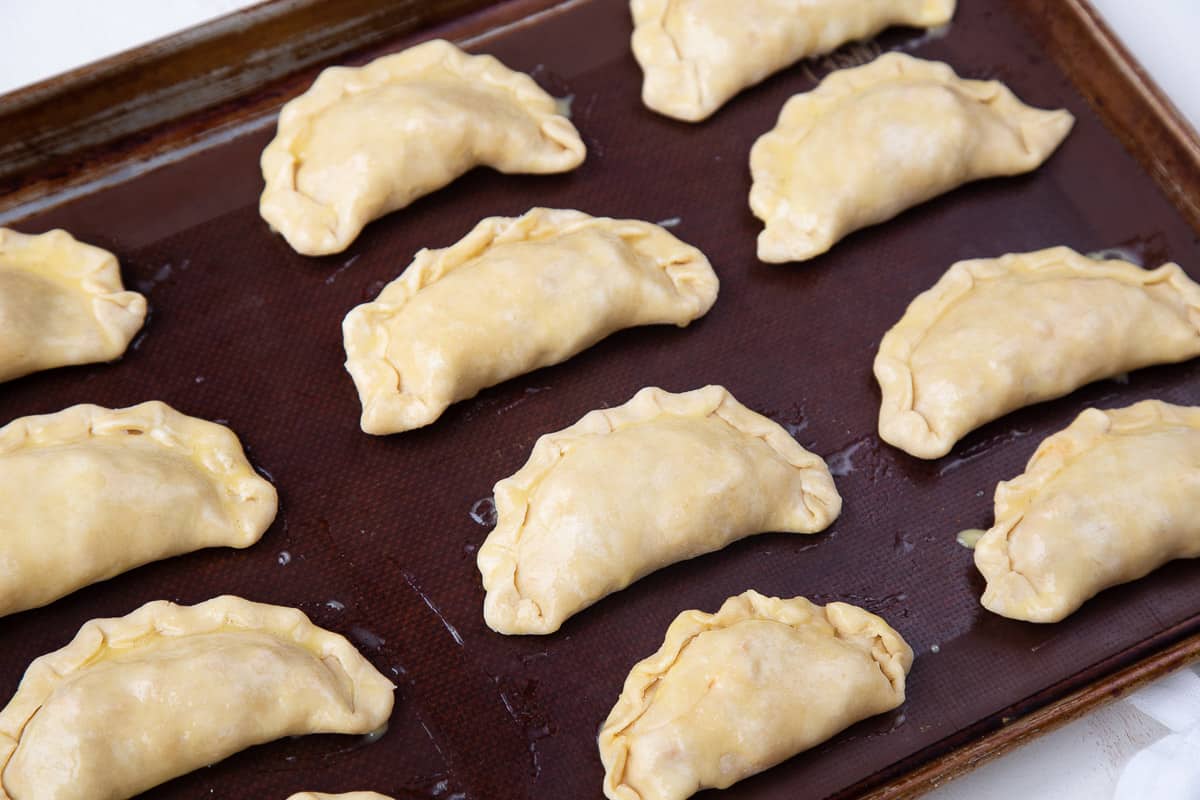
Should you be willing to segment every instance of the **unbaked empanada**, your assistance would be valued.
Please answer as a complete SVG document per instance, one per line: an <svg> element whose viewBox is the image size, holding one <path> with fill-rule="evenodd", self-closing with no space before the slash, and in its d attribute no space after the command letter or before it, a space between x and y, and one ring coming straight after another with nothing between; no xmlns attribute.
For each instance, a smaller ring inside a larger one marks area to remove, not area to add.
<svg viewBox="0 0 1200 800"><path fill-rule="evenodd" d="M188 608L164 601L150 602L125 617L91 620L64 648L36 659L28 668L14 696L0 714L0 800L122 800L252 746L288 736L321 733L365 734L383 727L392 711L394 687L343 637L313 625L301 611L224 596Z"/></svg>
<svg viewBox="0 0 1200 800"><path fill-rule="evenodd" d="M64 366L109 361L121 356L144 322L147 306L144 296L123 289L118 263L113 253L78 241L62 229L39 235L27 235L0 227L0 345L0 383L34 372Z"/></svg>
<svg viewBox="0 0 1200 800"><path fill-rule="evenodd" d="M1101 590L1142 577L1172 559L1200 557L1200 427L1200 408L1181 407L1150 399L1120 410L1085 409L1068 428L1043 440L1021 476L998 484L995 494L995 524L975 545L975 563L988 582L981 601L987 609L1004 616L1033 622L1058 622Z"/></svg>
<svg viewBox="0 0 1200 800"><path fill-rule="evenodd" d="M914 655L905 640L881 618L845 602L818 606L801 597L782 599L763 596L752 590L727 600L716 615L686 610L673 621L658 652L635 665L599 735L599 751L605 768L604 793L611 800L682 800L705 788L724 788L775 765L826 740L859 720L897 708L904 702L906 677Z"/></svg>
<svg viewBox="0 0 1200 800"><path fill-rule="evenodd" d="M823 530L840 514L841 500L824 460L801 447L781 426L741 405L725 388L713 385L678 395L646 387L621 407L591 411L571 427L539 438L526 465L494 487L498 523L477 553L485 591L484 617L490 628L504 634L545 634L555 632L568 617L661 567L723 548L738 539L766 531L813 533Z"/></svg>
<svg viewBox="0 0 1200 800"><path fill-rule="evenodd" d="M682 327L709 311L717 296L719 282L705 255L656 225L642 221L595 218L577 211L536 208L517 218L491 217L480 222L467 236L449 248L419 251L411 265L372 302L358 306L346 316L343 327L348 370L355 382L362 404L361 428L371 434L393 433L423 426L435 421L451 403L472 397L482 389L533 370L563 361L618 330L634 326L671 323Z"/></svg>
<svg viewBox="0 0 1200 800"><path fill-rule="evenodd" d="M977 427L1021 407L1064 395L1090 382L1153 364L1183 361L1200 354L1200 288L1174 263L1149 271L1123 261L1089 259L1064 246L1031 253L956 263L936 284L913 301L900 321L882 339L873 369L882 391L878 433L885 441L917 457L931 459L946 455L960 438Z"/></svg>
<svg viewBox="0 0 1200 800"><path fill-rule="evenodd" d="M813 91L792 97L783 108L775 128L758 139L751 151L752 188L749 201L754 214L766 224L758 239L758 257L765 262L803 261L824 253L848 233L891 219L905 210L970 181L1029 172L1042 164L1067 136L1075 120L1067 110L1045 111L1025 105L1002 83L960 79L948 65L891 52L864 66L833 72Z"/></svg>
<svg viewBox="0 0 1200 800"><path fill-rule="evenodd" d="M527 75L509 69L491 55L470 56L444 40L433 40L358 68L334 67L324 70L309 90L286 104L280 114L277 135L262 153L261 164L266 186L260 201L260 214L299 254L322 255L344 251L367 223L449 183L476 166L488 166L505 173L557 173L572 170L583 162L587 150L572 123L558 112L557 102Z"/></svg>
<svg viewBox="0 0 1200 800"><path fill-rule="evenodd" d="M274 487L253 471L236 436L224 426L183 415L161 402L149 402L126 409L110 410L92 405L78 405L53 414L18 418L0 430L0 615L44 605L75 590L149 562L210 546L247 547L257 542L276 515L277 497Z"/></svg>
<svg viewBox="0 0 1200 800"><path fill-rule="evenodd" d="M644 73L642 96L645 106L669 117L692 122L705 119L739 92L807 56L827 53L850 41L870 38L890 26L935 27L948 23L953 16L956 0L631 0L634 27L632 50Z"/></svg>

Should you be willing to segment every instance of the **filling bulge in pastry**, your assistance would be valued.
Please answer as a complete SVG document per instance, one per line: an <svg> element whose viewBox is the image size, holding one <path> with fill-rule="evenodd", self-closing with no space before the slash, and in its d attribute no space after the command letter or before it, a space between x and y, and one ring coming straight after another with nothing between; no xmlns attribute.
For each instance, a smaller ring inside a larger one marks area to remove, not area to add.
<svg viewBox="0 0 1200 800"><path fill-rule="evenodd" d="M1043 441L1020 476L996 486L994 523L975 545L975 564L988 582L981 603L992 612L1015 619L1044 623L1061 621L1103 589L1143 577L1172 559L1200 557L1200 409L1147 400L1122 409L1086 409L1066 428Z"/></svg>
<svg viewBox="0 0 1200 800"><path fill-rule="evenodd" d="M1090 259L1064 246L1035 252L960 262L952 266L934 286L917 297L881 341L873 369L882 393L878 432L885 441L919 458L932 459L944 457L967 432L1022 407L1065 395L1086 384L1150 365L1188 360L1200 354L1200 287L1173 263L1149 271L1124 261Z"/></svg>
<svg viewBox="0 0 1200 800"><path fill-rule="evenodd" d="M647 222L593 217L578 211L535 208L518 218L487 217L462 239L448 248L420 251L401 276L386 286L375 300L352 309L343 322L346 366L356 384L362 405L361 428L369 434L401 432L433 423L453 402L470 398L485 388L539 368L560 363L620 329L642 325L671 324L683 327L706 313L716 300L719 282L705 255L658 226Z"/></svg>
<svg viewBox="0 0 1200 800"><path fill-rule="evenodd" d="M121 356L143 324L147 311L146 299L138 293L124 290L116 257L108 251L78 241L65 231L55 230L39 235L27 235L0 227L0 383L34 372L64 366L110 361Z"/></svg>
<svg viewBox="0 0 1200 800"><path fill-rule="evenodd" d="M585 160L585 147L572 123L559 113L557 102L527 75L509 69L491 55L468 55L449 42L434 40L376 60L361 68L335 67L324 70L309 90L286 104L280 114L277 134L262 153L261 166L266 186L260 200L260 214L298 253L315 256L340 252L350 245L367 223L444 186L476 166L487 166L505 173L558 173L573 170Z"/></svg>
<svg viewBox="0 0 1200 800"><path fill-rule="evenodd" d="M758 239L758 256L762 261L778 263L808 260L822 254L853 231L889 220L908 209L974 180L1025 173L1036 169L1057 149L1073 127L1074 118L1066 110L1044 111L1024 104L1001 82L960 79L948 65L890 52L863 66L831 73L815 90L794 96L784 105L775 128L758 139L749 156L753 182L749 198L753 213L765 226Z"/></svg>
<svg viewBox="0 0 1200 800"><path fill-rule="evenodd" d="M224 596L190 607L155 600L124 617L91 620L66 647L36 659L27 670L16 693L0 714L0 800L124 800L171 779L219 761L246 748L284 737L316 733L367 734L384 726L392 710L394 687L343 637L314 626L301 611Z"/></svg>
<svg viewBox="0 0 1200 800"><path fill-rule="evenodd" d="M860 720L895 709L904 702L906 678L914 659L911 648L885 620L856 606L837 602L818 607L801 596L789 599L766 597L752 590L727 600L716 614L685 610L672 622L659 651L632 667L616 704L599 732L599 752L605 768L604 793L609 800L682 800L703 789L727 787L817 745Z"/></svg>
<svg viewBox="0 0 1200 800"><path fill-rule="evenodd" d="M116 411L92 405L78 405L53 414L20 418L0 428L0 600L0 616L43 605L80 588L153 561L209 547L247 547L257 542L277 515L277 490L250 465L235 434L224 426L184 415L161 402L149 402Z"/></svg>
<svg viewBox="0 0 1200 800"><path fill-rule="evenodd" d="M947 24L954 15L956 0L632 0L630 5L634 23L632 50L644 74L642 97L646 107L672 118L692 122L703 120L744 89L806 57L827 53L850 41L869 39L890 26L935 27Z"/></svg>
<svg viewBox="0 0 1200 800"><path fill-rule="evenodd" d="M825 529L840 514L841 500L824 460L801 447L781 426L741 405L724 387L710 386L679 394L647 387L621 407L592 411L571 427L539 438L524 468L495 485L497 524L479 550L477 560L486 593L483 615L490 628L504 634L545 634L555 632L568 617L661 567L720 549L740 539L766 531L814 533Z"/></svg>

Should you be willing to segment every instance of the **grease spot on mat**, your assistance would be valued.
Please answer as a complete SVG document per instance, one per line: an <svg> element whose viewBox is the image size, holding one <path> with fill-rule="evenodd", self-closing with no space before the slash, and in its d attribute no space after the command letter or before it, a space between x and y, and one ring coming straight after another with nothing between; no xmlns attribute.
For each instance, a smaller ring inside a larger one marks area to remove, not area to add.
<svg viewBox="0 0 1200 800"><path fill-rule="evenodd" d="M844 448L828 456L826 460L831 474L836 477L846 476L857 470L853 458L871 441L868 437L856 441Z"/></svg>
<svg viewBox="0 0 1200 800"><path fill-rule="evenodd" d="M370 650L377 651L381 649L386 643L386 639L374 632L362 626L353 626L349 632L350 638L362 646Z"/></svg>
<svg viewBox="0 0 1200 800"><path fill-rule="evenodd" d="M355 254L345 261L343 264L327 277L325 278L324 283L327 285L332 285L340 275L348 269L360 258L361 254Z"/></svg>
<svg viewBox="0 0 1200 800"><path fill-rule="evenodd" d="M493 497L489 496L476 501L472 505L468 513L472 520L477 524L481 526L491 528L495 526L497 521L497 513Z"/></svg>
<svg viewBox="0 0 1200 800"><path fill-rule="evenodd" d="M1009 431L1003 432L971 446L962 451L961 455L946 462L938 471L938 476L942 477L975 461L987 454L995 447L1017 441L1028 436L1032 433L1032 429L1016 429Z"/></svg>
<svg viewBox="0 0 1200 800"><path fill-rule="evenodd" d="M429 609L436 616L458 646L463 647L464 641L461 635L455 626L447 619L436 605L432 602L431 598L420 589L412 575L406 572L400 572L409 586L420 598Z"/></svg>

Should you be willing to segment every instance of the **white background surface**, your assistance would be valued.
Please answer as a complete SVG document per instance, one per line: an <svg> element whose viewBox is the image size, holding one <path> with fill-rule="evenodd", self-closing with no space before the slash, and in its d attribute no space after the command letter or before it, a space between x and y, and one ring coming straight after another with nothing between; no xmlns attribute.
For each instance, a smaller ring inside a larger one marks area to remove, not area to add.
<svg viewBox="0 0 1200 800"><path fill-rule="evenodd" d="M242 0L0 0L0 94L251 4ZM1149 704L1122 701L1100 710L991 763L929 795L934 800L1090 800L1112 797L1122 770L1134 753L1168 735L1170 729L1142 710ZM1189 118L1200 128L1200 0L1092 0L1143 64ZM1198 702L1200 681L1180 674L1151 689L1160 707L1183 707ZM1144 789L1135 795L1160 800L1194 800L1200 796L1189 792ZM1187 760L1200 763L1200 751Z"/></svg>

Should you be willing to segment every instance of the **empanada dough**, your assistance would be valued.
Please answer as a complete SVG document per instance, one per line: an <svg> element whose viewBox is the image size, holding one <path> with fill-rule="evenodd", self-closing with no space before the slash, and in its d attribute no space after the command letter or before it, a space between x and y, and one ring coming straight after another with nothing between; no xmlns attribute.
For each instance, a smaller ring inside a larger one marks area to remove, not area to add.
<svg viewBox="0 0 1200 800"><path fill-rule="evenodd" d="M655 224L640 221L596 218L577 211L536 208L517 218L491 217L480 222L466 237L446 249L418 251L413 263L372 302L358 306L346 316L343 327L348 370L355 382L362 404L361 429L370 434L387 434L420 427L435 421L450 404L473 396L483 389L535 369L563 361L618 330L634 326L671 323L682 327L709 311L718 293L718 279L704 255Z"/></svg>
<svg viewBox="0 0 1200 800"><path fill-rule="evenodd" d="M283 737L317 733L366 734L382 727L392 712L394 687L344 637L314 626L301 611L224 596L188 608L164 601L150 602L125 617L92 620L63 648L33 661L13 698L0 713L0 800L123 800L168 780L223 759L246 748Z"/></svg>
<svg viewBox="0 0 1200 800"><path fill-rule="evenodd" d="M65 231L55 230L39 235L27 235L0 227L0 383L37 371L64 366L110 361L122 355L145 320L147 305L144 296L123 289L118 262L112 253L78 241Z"/></svg>
<svg viewBox="0 0 1200 800"><path fill-rule="evenodd" d="M0 429L0 607L0 615L44 605L75 590L149 562L211 546L248 547L257 541L275 517L278 497L273 486L257 474L246 459L236 436L224 426L183 415L161 402L152 402L112 411L93 405L78 405L53 414L20 418Z"/></svg>
<svg viewBox="0 0 1200 800"><path fill-rule="evenodd" d="M841 500L824 460L801 447L782 427L740 404L725 388L715 385L679 394L646 387L621 407L592 411L571 427L539 438L526 465L494 487L498 523L479 550L477 560L486 593L483 615L490 628L504 634L545 634L555 632L568 617L661 567L723 548L738 539L765 531L812 533L825 529L840 513Z"/></svg>
<svg viewBox="0 0 1200 800"><path fill-rule="evenodd" d="M1023 474L996 487L994 525L975 545L975 563L988 582L981 601L987 609L1004 616L1033 622L1058 622L1101 590L1142 577L1172 559L1200 557L1200 408L1176 406L1150 399L1122 409L1087 409L1068 427L1042 441Z"/></svg>
<svg viewBox="0 0 1200 800"><path fill-rule="evenodd" d="M960 79L947 64L922 60L898 53L889 53L864 66L833 72L813 91L792 97L785 105L775 128L758 139L750 154L753 182L749 201L754 214L766 224L758 239L758 257L765 262L803 261L822 254L850 232L891 219L907 209L976 179L1025 173L1039 167L1063 141L1073 126L1074 118L1067 110L1045 111L1025 105L1002 83Z"/></svg>
<svg viewBox="0 0 1200 800"><path fill-rule="evenodd" d="M1062 396L1090 382L1154 364L1183 361L1200 354L1200 288L1174 263L1149 271L1119 260L1096 261L1063 247L955 264L933 287L913 300L901 320L883 337L873 368L883 394L878 429L882 439L916 457L930 459L946 455L960 438L977 427L1023 406Z"/></svg>
<svg viewBox="0 0 1200 800"><path fill-rule="evenodd" d="M687 610L674 619L658 652L635 665L599 735L599 751L605 768L604 793L611 800L682 800L705 788L724 788L775 765L826 740L859 720L897 708L905 701L905 680L914 658L909 645L883 619L856 606L837 602L818 607L802 597L783 599L763 596L752 590L727 600L716 615Z"/></svg>
<svg viewBox="0 0 1200 800"><path fill-rule="evenodd" d="M646 107L672 118L694 122L707 118L733 96L803 58L826 53L850 41L870 38L890 26L933 27L947 24L954 15L955 0L631 0L634 27L632 50L644 73L642 97Z"/></svg>
<svg viewBox="0 0 1200 800"><path fill-rule="evenodd" d="M334 67L324 70L308 91L286 104L280 114L277 135L262 153L261 164L266 186L260 201L260 214L299 253L312 256L342 252L367 223L449 183L476 166L488 166L505 173L557 173L572 170L583 162L587 150L572 123L558 112L557 102L527 75L509 69L491 55L470 56L445 40L433 40L358 68Z"/></svg>

